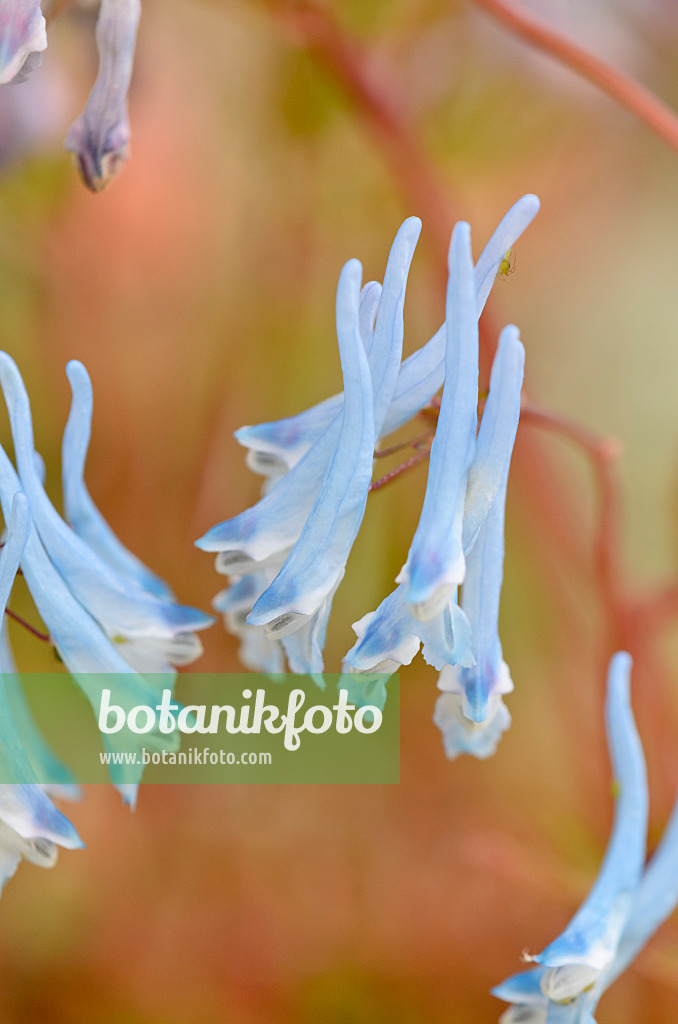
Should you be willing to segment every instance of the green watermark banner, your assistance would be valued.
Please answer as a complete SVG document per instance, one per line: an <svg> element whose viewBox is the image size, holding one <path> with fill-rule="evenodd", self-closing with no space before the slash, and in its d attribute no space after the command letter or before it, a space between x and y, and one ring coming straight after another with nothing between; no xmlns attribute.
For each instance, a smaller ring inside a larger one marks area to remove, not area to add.
<svg viewBox="0 0 678 1024"><path fill-rule="evenodd" d="M117 784L256 783L338 783L379 784L399 782L399 676L319 675L315 676L205 673L184 673L176 680L168 675L50 673L0 676L0 783L35 782L52 785L113 782Z"/></svg>

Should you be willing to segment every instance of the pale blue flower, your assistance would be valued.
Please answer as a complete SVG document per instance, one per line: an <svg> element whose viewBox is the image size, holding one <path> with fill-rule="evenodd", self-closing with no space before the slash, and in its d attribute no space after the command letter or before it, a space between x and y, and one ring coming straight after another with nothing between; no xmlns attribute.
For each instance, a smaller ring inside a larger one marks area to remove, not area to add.
<svg viewBox="0 0 678 1024"><path fill-rule="evenodd" d="M75 153L83 181L94 192L100 191L108 185L127 156L130 135L127 106L127 98L132 72L137 30L141 11L140 0L102 0L95 31L99 55L99 69L96 81L83 112L68 131L65 147Z"/></svg>
<svg viewBox="0 0 678 1024"><path fill-rule="evenodd" d="M353 625L359 639L345 659L356 672L394 672L400 664L409 664L423 642L423 658L441 672L439 687L445 691L438 699L434 719L442 732L448 757L466 753L485 758L494 752L500 737L510 724L510 716L500 697L513 689L508 670L504 663L498 633L498 613L503 571L503 522L507 478L519 417L525 352L514 326L502 330L491 374L490 388L477 439L473 439L475 458L469 470L459 468L459 452L450 441L455 435L452 423L454 404L447 405L447 383L440 406L452 409L452 415L439 422L436 437L451 455L431 462L427 493L439 498L446 493L435 477L446 474L448 461L456 464L460 495L451 500L440 500L434 512L438 537L446 537L456 529L455 543L469 560L461 607L457 607L457 588L443 590L442 601L430 600L425 612L433 616L422 622L422 609L407 604L407 583L403 583L372 613ZM469 374L477 402L476 366L471 359ZM476 415L469 400L465 414L469 421ZM458 522L460 506L463 510L463 522Z"/></svg>
<svg viewBox="0 0 678 1024"><path fill-rule="evenodd" d="M258 600L248 618L250 625L266 625L270 637L281 638L307 624L323 629L333 594L344 573L344 566L363 517L371 476L374 445L374 422L376 401L373 397L370 370L358 326L358 311L361 269L359 261L349 261L341 272L337 296L337 330L344 382L344 398L341 430L335 450L314 504L300 536L276 578Z"/></svg>
<svg viewBox="0 0 678 1024"><path fill-rule="evenodd" d="M239 428L234 435L238 442L248 449L246 460L248 466L254 471L267 476L280 476L297 463L337 416L341 414L343 403L343 392L296 415L277 421ZM359 313L359 329L366 351L370 351L383 286L376 282L368 282L361 290Z"/></svg>
<svg viewBox="0 0 678 1024"><path fill-rule="evenodd" d="M14 362L7 353L0 353L0 383L7 403L21 485L30 499L33 522L51 562L75 598L97 621L106 635L116 644L127 664L142 672L171 672L174 666L189 664L202 654L202 646L194 631L206 628L214 620L200 611L148 593L135 579L121 573L99 555L61 519L46 494L36 471L29 401L20 375Z"/></svg>
<svg viewBox="0 0 678 1024"><path fill-rule="evenodd" d="M14 873L21 858L41 867L53 867L57 858L57 845L69 849L83 848L83 844L75 829L65 816L59 812L38 785L28 784L1 784L0 789L0 888Z"/></svg>
<svg viewBox="0 0 678 1024"><path fill-rule="evenodd" d="M478 437L476 456L469 478L469 486L466 497L463 531L464 549L467 553L467 572L463 587L461 605L472 630L474 659L472 665L453 664L443 669L438 686L442 690L459 696L464 717L477 725L494 721L498 708L498 699L512 690L513 686L508 668L503 660L498 628L499 608L503 576L504 544L504 518L509 466L520 414L520 400L524 366L524 350L515 327L508 327L502 333L492 369L489 394ZM440 697L441 703L450 706L450 701Z"/></svg>
<svg viewBox="0 0 678 1024"><path fill-rule="evenodd" d="M47 45L45 21L40 9L40 0L0 0L0 84L22 82L41 62L40 52L45 50Z"/></svg>
<svg viewBox="0 0 678 1024"><path fill-rule="evenodd" d="M87 489L84 479L85 464L90 440L93 405L92 385L86 367L76 359L67 364L66 371L72 390L72 403L62 442L62 480L64 515L73 530L93 551L122 575L149 593L161 599L174 600L174 594L169 585L146 566L122 544L96 506Z"/></svg>
<svg viewBox="0 0 678 1024"><path fill-rule="evenodd" d="M503 1024L554 1022L590 1024L600 996L642 947L655 927L670 913L678 896L675 870L678 862L676 822L674 818L660 847L647 870L643 874L646 848L648 801L645 763L630 704L631 658L622 651L611 659L607 685L606 718L609 749L617 794L613 828L601 869L590 893L563 933L540 954L533 958L540 966L514 976L492 990L494 995L516 1005L502 1015Z"/></svg>
<svg viewBox="0 0 678 1024"><path fill-rule="evenodd" d="M73 825L54 806L38 784L38 779L31 762L21 743L12 711L6 694L4 677L0 676L0 762L4 779L15 778L16 782L0 784L0 889L13 874L22 857L40 866L51 867L56 861L58 845L67 848L77 848L83 845ZM6 540L0 555L0 618L4 616L4 609L30 533L30 513L26 496L20 491L14 495L9 516Z"/></svg>
<svg viewBox="0 0 678 1024"><path fill-rule="evenodd" d="M96 621L76 598L49 558L32 521L21 559L21 568L31 596L61 659L89 700L94 710L98 714L101 689L104 684L113 690L115 702L127 711L141 704L154 706L157 702L157 692L152 682L137 672L121 655L119 645L113 644ZM19 479L5 451L0 446L0 505L6 522L10 522L15 496L23 494ZM109 750L168 746L167 738L153 732L142 736L125 732L104 736L104 742ZM142 766L113 766L110 770L114 782L126 801L133 804L136 798L136 785L142 773ZM160 685L171 686L174 680L174 672L158 677Z"/></svg>
<svg viewBox="0 0 678 1024"><path fill-rule="evenodd" d="M478 323L469 225L461 221L454 227L448 258L449 275L447 292L445 381L436 432L431 448L428 481L421 514L405 565L397 578L398 583L407 582L407 601L413 617L426 621L436 616L449 601L450 595L464 579L465 563L462 545L462 524L468 473L475 454L478 394Z"/></svg>

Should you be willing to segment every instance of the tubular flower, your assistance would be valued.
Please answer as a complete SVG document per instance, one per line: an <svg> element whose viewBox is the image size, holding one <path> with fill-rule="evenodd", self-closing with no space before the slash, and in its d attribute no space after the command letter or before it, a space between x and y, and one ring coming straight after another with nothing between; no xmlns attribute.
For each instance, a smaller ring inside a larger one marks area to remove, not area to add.
<svg viewBox="0 0 678 1024"><path fill-rule="evenodd" d="M359 640L346 656L347 665L360 672L395 672L400 664L409 664L423 642L423 658L441 672L439 686L445 693L438 699L434 720L443 733L447 756L469 753L481 758L492 755L511 718L500 697L513 688L498 638L498 613L503 571L504 504L510 460L518 424L525 352L514 326L502 331L492 370L489 393L477 438L453 424L454 403L448 404L448 394L456 395L460 384L450 393L445 385L436 438L447 457L431 460L426 496L431 495L428 516L435 523L438 546L423 552L435 571L445 571L440 551L453 551L447 563L468 564L460 608L457 604L457 586L432 584L432 597L417 606L407 603L409 581L403 583L372 613L353 625ZM469 385L475 388L474 399L468 400L463 414L469 421L477 403L477 380L474 361L470 360ZM448 465L456 460L457 492L451 497L446 491ZM472 446L476 456L468 469L466 451ZM465 446L453 445L453 438L464 435ZM416 533L425 535L421 519ZM445 409L452 413L443 419Z"/></svg>
<svg viewBox="0 0 678 1024"><path fill-rule="evenodd" d="M28 76L41 62L40 54L47 46L45 21L40 8L40 0L0 0L0 84L16 84L25 80Z"/></svg>
<svg viewBox="0 0 678 1024"><path fill-rule="evenodd" d="M257 601L247 620L252 625L265 625L269 637L280 639L303 628L308 635L311 671L322 671L321 647L313 633L323 633L334 593L344 573L344 566L363 517L371 475L374 444L374 410L371 378L366 355L358 327L358 307L361 269L358 261L349 261L342 271L337 296L337 328L344 380L344 398L341 430L334 453L301 534L276 578Z"/></svg>
<svg viewBox="0 0 678 1024"><path fill-rule="evenodd" d="M140 672L172 672L174 666L189 664L202 654L202 646L194 631L206 628L213 620L200 611L157 596L142 587L138 579L115 568L63 521L48 498L36 471L29 401L19 371L9 355L0 352L0 382L8 407L21 485L30 500L34 525L52 564L74 597L96 620L107 637L113 641L127 664ZM80 427L86 424L81 418Z"/></svg>
<svg viewBox="0 0 678 1024"><path fill-rule="evenodd" d="M21 857L43 867L52 867L57 860L57 846L73 849L83 845L71 823L54 806L38 784L33 765L22 743L7 695L4 676L0 676L0 762L3 766L4 778L13 777L16 782L0 784L0 889L14 873ZM8 519L7 539L0 553L0 615L4 616L4 610L30 531L30 514L27 500L23 492L16 492Z"/></svg>
<svg viewBox="0 0 678 1024"><path fill-rule="evenodd" d="M631 658L622 651L613 657L608 673L606 719L609 749L617 793L613 828L600 872L587 898L559 938L533 959L539 966L512 976L492 991L494 995L514 1005L501 1016L502 1024L557 1022L564 1024L594 1024L594 1013L600 997L644 945L656 927L672 912L678 898L676 871L678 863L678 813L675 808L669 826L649 866L645 867L648 803L645 761L633 718L629 697Z"/></svg>
<svg viewBox="0 0 678 1024"><path fill-rule="evenodd" d="M469 622L473 638L473 664L451 663L443 668L438 685L443 692L437 703L436 722L443 732L448 756L455 757L455 749L485 757L493 752L500 737L511 722L501 698L513 689L510 672L503 658L498 629L499 606L503 576L504 542L504 516L509 465L519 420L524 361L524 350L515 328L509 327L502 332L491 375L490 390L478 438L475 461L471 469L465 506L463 532L464 550L468 553L466 578L463 585L461 607ZM460 726L467 729L467 738L460 733Z"/></svg>
<svg viewBox="0 0 678 1024"><path fill-rule="evenodd" d="M87 370L81 362L74 360L67 363L66 372L72 391L72 402L62 441L62 486L65 517L75 533L101 558L122 575L145 591L161 599L174 600L174 595L169 585L146 566L131 552L119 540L92 500L84 480L84 472L90 438L93 403L92 385Z"/></svg>
<svg viewBox="0 0 678 1024"><path fill-rule="evenodd" d="M141 12L140 0L102 0L96 27L96 37L99 56L99 71L96 81L83 112L71 127L66 138L65 147L76 154L78 168L85 185L94 192L99 192L109 184L128 155L130 133L127 106L127 98L132 72L137 30Z"/></svg>

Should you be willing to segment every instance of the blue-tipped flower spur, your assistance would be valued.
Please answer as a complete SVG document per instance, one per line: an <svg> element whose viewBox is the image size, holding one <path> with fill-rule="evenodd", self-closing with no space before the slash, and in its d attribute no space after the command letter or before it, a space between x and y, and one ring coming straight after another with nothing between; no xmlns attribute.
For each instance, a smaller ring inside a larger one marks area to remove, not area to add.
<svg viewBox="0 0 678 1024"><path fill-rule="evenodd" d="M645 764L630 705L631 658L622 651L614 656L609 667L606 709L607 732L616 793L613 829L601 868L589 895L560 936L538 955L531 957L539 966L513 976L494 989L492 994L513 1004L501 1017L502 1024L552 1024L594 1024L594 1012L602 994L636 955L653 932L674 908L678 897L678 840L676 808L659 847L645 870L648 800Z"/></svg>

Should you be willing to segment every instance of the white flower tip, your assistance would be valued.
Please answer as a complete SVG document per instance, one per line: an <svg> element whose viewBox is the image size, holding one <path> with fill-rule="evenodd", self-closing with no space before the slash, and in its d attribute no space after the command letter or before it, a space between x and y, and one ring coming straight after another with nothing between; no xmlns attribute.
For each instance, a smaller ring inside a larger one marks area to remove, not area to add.
<svg viewBox="0 0 678 1024"><path fill-rule="evenodd" d="M239 550L220 551L215 560L215 568L218 573L229 576L233 575L242 576L257 571L260 567L258 563L250 556Z"/></svg>
<svg viewBox="0 0 678 1024"><path fill-rule="evenodd" d="M288 467L282 459L273 453L249 448L245 457L246 466L254 472L260 475L268 476L273 475L283 475L287 472Z"/></svg>
<svg viewBox="0 0 678 1024"><path fill-rule="evenodd" d="M540 1005L515 1005L510 1007L503 1013L499 1019L498 1024L546 1024L547 1020L547 1007Z"/></svg>
<svg viewBox="0 0 678 1024"><path fill-rule="evenodd" d="M363 681L369 681L372 677L386 675L391 675L396 672L401 667L400 663L392 659L384 659L368 668L356 668L346 661L343 662L342 670Z"/></svg>
<svg viewBox="0 0 678 1024"><path fill-rule="evenodd" d="M550 968L546 970L541 979L540 984L541 990L545 996L553 1002L563 1004L571 1002L594 985L600 975L600 971L587 965L581 964L565 964L560 966Z"/></svg>
<svg viewBox="0 0 678 1024"><path fill-rule="evenodd" d="M413 618L421 622L428 622L435 618L438 614L442 612L452 597L456 589L456 584L445 584L435 590L433 594L426 600L408 604L408 609Z"/></svg>
<svg viewBox="0 0 678 1024"><path fill-rule="evenodd" d="M293 612L287 612L277 617L270 622L264 624L264 632L269 639L281 639L295 632L308 622L312 615Z"/></svg>

